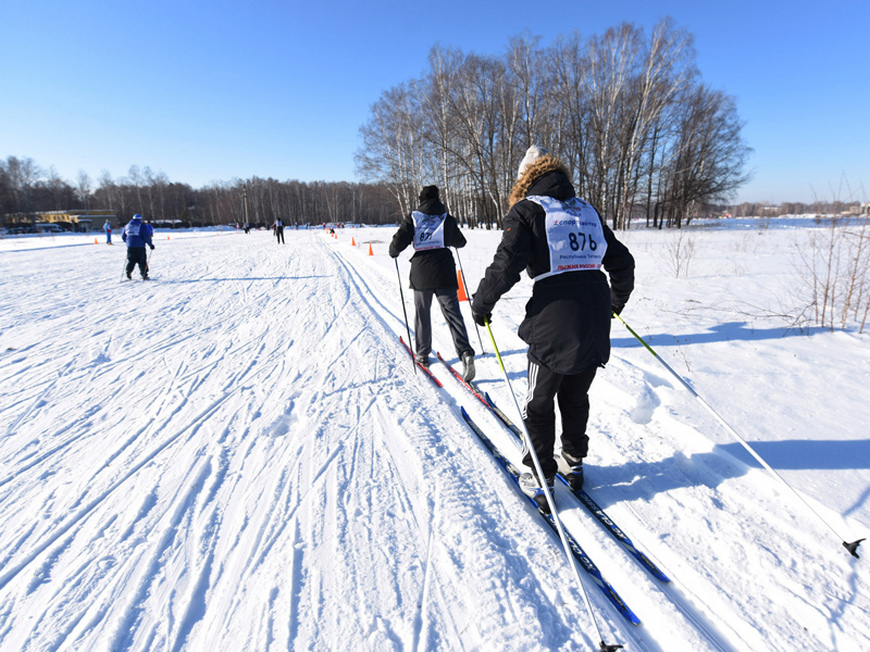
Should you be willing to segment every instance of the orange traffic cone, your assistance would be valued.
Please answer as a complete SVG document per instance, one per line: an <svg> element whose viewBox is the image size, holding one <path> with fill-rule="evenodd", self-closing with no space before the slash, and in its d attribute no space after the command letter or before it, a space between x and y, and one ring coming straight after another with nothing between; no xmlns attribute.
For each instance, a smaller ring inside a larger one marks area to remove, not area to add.
<svg viewBox="0 0 870 652"><path fill-rule="evenodd" d="M98 239L96 238L95 237L94 244L98 244Z"/></svg>
<svg viewBox="0 0 870 652"><path fill-rule="evenodd" d="M356 239L352 237L352 241L351 244L354 248L356 245L355 240Z"/></svg>
<svg viewBox="0 0 870 652"><path fill-rule="evenodd" d="M167 236L167 240L170 240L170 236L168 234Z"/></svg>
<svg viewBox="0 0 870 652"><path fill-rule="evenodd" d="M369 256L373 256L373 252L371 243L370 242L369 247L368 254Z"/></svg>
<svg viewBox="0 0 870 652"><path fill-rule="evenodd" d="M458 289L457 293L458 301L469 301L468 297L466 293L463 280L461 271L457 271L457 275Z"/></svg>

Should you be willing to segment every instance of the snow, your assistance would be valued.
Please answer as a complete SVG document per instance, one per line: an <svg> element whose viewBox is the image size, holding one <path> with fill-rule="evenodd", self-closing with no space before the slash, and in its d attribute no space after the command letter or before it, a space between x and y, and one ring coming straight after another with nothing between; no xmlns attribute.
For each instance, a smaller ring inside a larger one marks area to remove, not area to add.
<svg viewBox="0 0 870 652"><path fill-rule="evenodd" d="M406 334L399 288L411 315L407 251L396 266L386 253L393 228L287 231L283 247L267 232L157 231L150 282L122 280L124 249L92 234L0 239L0 650L597 650L598 639L557 537L542 524L459 415L460 405L515 464L520 451L513 437L437 363L432 368L446 388L440 391L417 374L397 338ZM587 487L618 524L674 581L665 585L648 575L562 486L556 494L563 521L643 623L628 624L582 575L603 639L631 650L870 650L867 560L850 557L839 542L867 536L870 525L870 400L870 334L795 329L782 314L797 303L795 255L813 224L794 220L767 225L744 221L668 232L636 229L620 234L637 259L637 289L622 316L673 369L835 528L833 533L742 449L731 434L616 320L613 326L613 356L592 387ZM525 277L495 308L492 328L517 397L525 391L525 347L515 334L532 286ZM479 384L516 423L519 419L485 330L476 334L464 304L472 342L486 353L477 362ZM472 292L494 252L500 233L466 229L469 245L459 253ZM458 365L445 325L434 311L435 347ZM672 270L679 238L695 247L679 277Z"/></svg>

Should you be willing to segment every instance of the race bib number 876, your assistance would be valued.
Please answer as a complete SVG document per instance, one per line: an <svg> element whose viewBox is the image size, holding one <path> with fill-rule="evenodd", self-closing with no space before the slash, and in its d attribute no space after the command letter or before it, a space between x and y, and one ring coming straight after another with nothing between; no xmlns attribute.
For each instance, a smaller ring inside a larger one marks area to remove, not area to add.
<svg viewBox="0 0 870 652"><path fill-rule="evenodd" d="M529 196L528 199L537 203L543 207L546 213L545 224L547 241L550 257L550 271L535 277L535 281L557 274L574 271L597 270L601 268L607 246L601 221L596 211L588 204L575 197L564 202L547 196Z"/></svg>

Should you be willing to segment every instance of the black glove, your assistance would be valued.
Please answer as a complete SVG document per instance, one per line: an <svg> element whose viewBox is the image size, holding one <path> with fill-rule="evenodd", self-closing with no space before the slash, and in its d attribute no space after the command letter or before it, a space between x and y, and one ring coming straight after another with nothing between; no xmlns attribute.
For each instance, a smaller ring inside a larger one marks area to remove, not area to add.
<svg viewBox="0 0 870 652"><path fill-rule="evenodd" d="M620 315L626 304L626 300L616 295L616 294L611 287L611 302L612 318L615 318L616 315Z"/></svg>
<svg viewBox="0 0 870 652"><path fill-rule="evenodd" d="M152 243L150 246L151 251L152 250L156 249L155 248L155 247Z"/></svg>
<svg viewBox="0 0 870 652"><path fill-rule="evenodd" d="M491 313L485 313L481 312L473 306L471 308L472 318L475 323L480 326L486 326L486 322L491 322Z"/></svg>

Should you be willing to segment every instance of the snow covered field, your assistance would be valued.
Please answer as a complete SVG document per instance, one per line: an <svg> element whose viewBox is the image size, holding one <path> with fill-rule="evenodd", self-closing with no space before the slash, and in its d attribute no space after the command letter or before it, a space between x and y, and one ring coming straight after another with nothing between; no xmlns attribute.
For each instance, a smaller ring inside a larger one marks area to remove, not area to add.
<svg viewBox="0 0 870 652"><path fill-rule="evenodd" d="M266 232L156 232L151 282L121 280L124 245L93 244L93 234L0 239L0 650L596 650L599 644L557 538L545 528L458 414L460 405L515 463L520 451L512 436L436 363L443 391L416 374L397 337L405 334L396 268L386 253L393 228L288 231L282 247ZM587 488L624 530L674 581L665 585L650 577L562 486L556 494L564 522L643 623L627 623L590 583L586 585L604 640L634 650L870 650L867 543L853 559L835 534L811 517L618 322L614 322L612 359L593 384ZM622 316L849 541L870 533L870 334L789 330L786 319L762 316L795 305L795 254L810 228L796 220L762 227L747 221L670 233L638 229L619 234L638 260L637 289ZM517 395L525 391L525 347L515 333L532 286L526 278L496 306L492 328ZM463 305L478 359L478 383L515 422L519 421L485 330L478 337ZM500 233L465 230L470 245L459 253L472 292L493 255ZM681 236L695 248L679 278L673 272L675 241ZM446 327L435 310L435 346L456 364ZM407 284L409 252L398 259L408 314L414 314Z"/></svg>

